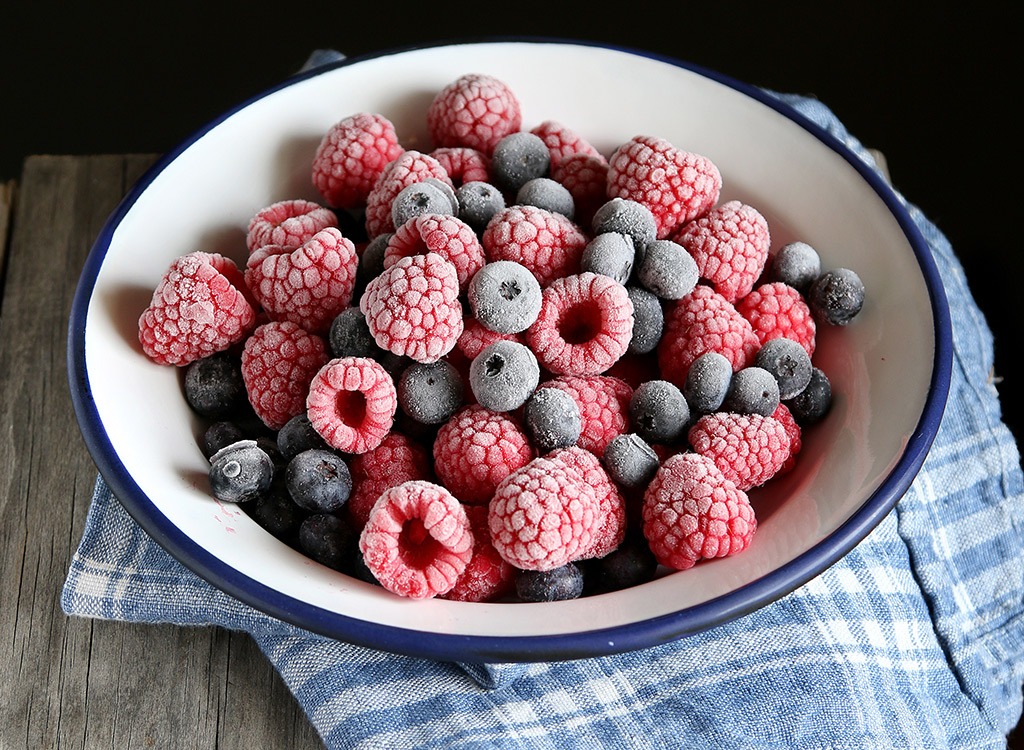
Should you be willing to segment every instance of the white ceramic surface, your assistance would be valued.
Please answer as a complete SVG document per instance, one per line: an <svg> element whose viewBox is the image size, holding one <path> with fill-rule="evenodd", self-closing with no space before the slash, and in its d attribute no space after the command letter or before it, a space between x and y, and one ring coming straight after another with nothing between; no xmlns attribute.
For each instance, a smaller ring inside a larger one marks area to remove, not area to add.
<svg viewBox="0 0 1024 750"><path fill-rule="evenodd" d="M755 609L790 591L841 557L881 519L911 482L938 427L948 384L948 330L943 293L929 254L895 196L855 155L760 91L685 64L598 46L533 40L518 42L487 42L403 51L345 63L297 78L229 112L158 163L134 188L104 228L86 265L72 317L69 363L78 419L97 464L133 516L178 558L212 582L264 611L318 632L395 651L466 660L513 660L609 653L687 635ZM138 347L136 321L169 262L193 249L222 252L244 263L244 228L255 211L280 199L318 198L308 178L312 155L323 133L340 118L361 111L380 112L393 121L404 146L429 152L424 112L435 92L468 71L488 73L508 82L522 102L524 130L550 118L572 127L605 153L637 133L655 135L712 159L723 174L722 201L738 197L759 209L769 219L773 249L798 238L819 249L825 267L850 266L865 282L868 302L854 324L836 329L820 326L815 363L829 375L836 399L825 421L807 431L796 471L750 493L761 523L751 549L733 557L708 562L625 592L550 604L476 604L442 601L408 601L320 566L275 540L237 508L216 502L205 489L207 464L195 441L201 428L181 397L179 371L150 363Z"/></svg>

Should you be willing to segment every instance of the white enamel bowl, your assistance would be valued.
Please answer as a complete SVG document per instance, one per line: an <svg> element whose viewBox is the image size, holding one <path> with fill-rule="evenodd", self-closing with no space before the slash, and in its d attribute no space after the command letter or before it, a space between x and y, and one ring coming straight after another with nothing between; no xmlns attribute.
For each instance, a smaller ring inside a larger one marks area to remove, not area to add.
<svg viewBox="0 0 1024 750"><path fill-rule="evenodd" d="M399 51L349 61L296 77L226 113L162 159L136 184L103 227L83 271L70 323L69 376L80 427L100 471L132 516L175 557L214 585L272 616L331 637L395 652L464 661L522 661L599 655L648 646L702 631L764 606L791 591L841 558L883 518L912 482L936 433L947 395L950 367L950 327L943 290L931 255L900 201L876 174L842 144L763 91L681 62L616 48L542 40L469 43ZM605 153L636 134L652 134L711 159L723 174L722 200L743 199L768 218L774 247L799 238L818 249L825 267L847 266L859 274L868 290L866 306L851 326L820 330L815 362L830 376L835 396L828 418L807 430L796 470L751 493L760 527L749 550L621 592L565 602L528 604L406 600L318 565L271 537L237 508L219 504L206 491L207 464L196 442L201 429L181 395L178 371L150 363L137 343L137 318L171 260L195 249L222 252L244 263L243 229L255 211L278 200L301 197L317 200L308 175L315 147L330 125L356 111L380 112L393 121L405 147L429 152L424 113L435 92L469 71L491 74L507 82L521 100L525 129L551 118L572 128Z"/></svg>

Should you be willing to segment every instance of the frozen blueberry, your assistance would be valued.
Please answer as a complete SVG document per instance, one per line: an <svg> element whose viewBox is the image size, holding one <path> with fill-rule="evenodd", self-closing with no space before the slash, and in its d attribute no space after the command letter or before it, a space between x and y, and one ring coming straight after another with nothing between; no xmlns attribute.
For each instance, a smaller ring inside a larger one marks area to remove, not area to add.
<svg viewBox="0 0 1024 750"><path fill-rule="evenodd" d="M625 285L632 276L636 252L631 238L627 235L616 232L608 232L597 235L589 241L584 249L581 261L581 270L608 276Z"/></svg>
<svg viewBox="0 0 1024 750"><path fill-rule="evenodd" d="M818 368L813 367L810 381L803 391L785 403L786 404L797 423L804 426L817 422L828 412L832 401L832 393L830 381L824 372Z"/></svg>
<svg viewBox="0 0 1024 750"><path fill-rule="evenodd" d="M582 595L584 582L582 570L572 562L563 566L546 571L521 570L517 572L515 584L517 596L524 602L546 602L575 599Z"/></svg>
<svg viewBox="0 0 1024 750"><path fill-rule="evenodd" d="M656 239L657 225L653 214L649 208L639 202L617 197L611 199L598 208L592 219L592 228L594 235L610 232L622 233L632 238L637 251L641 252L648 244Z"/></svg>
<svg viewBox="0 0 1024 750"><path fill-rule="evenodd" d="M783 337L777 337L764 343L755 357L754 364L770 372L775 378L779 387L779 395L781 400L791 399L803 390L810 381L812 370L811 358L803 346L791 339Z"/></svg>
<svg viewBox="0 0 1024 750"><path fill-rule="evenodd" d="M616 436L608 444L602 456L602 461L610 477L621 486L632 488L646 486L659 468L659 461L657 455L648 443L636 433L625 433Z"/></svg>
<svg viewBox="0 0 1024 750"><path fill-rule="evenodd" d="M285 475L288 490L293 500L301 507L313 513L328 513L336 511L347 502L352 488L352 480L348 467L340 456L333 452L317 449L311 449L299 453L289 461Z"/></svg>
<svg viewBox="0 0 1024 750"><path fill-rule="evenodd" d="M654 443L669 443L678 439L689 422L690 412L688 404L681 390L673 383L663 380L650 380L642 383L635 389L630 401L629 410L632 424L638 435L645 440Z"/></svg>
<svg viewBox="0 0 1024 750"><path fill-rule="evenodd" d="M448 195L434 183L423 181L408 185L399 192L393 200L391 210L392 220L395 227L400 227L411 219L424 214L455 215L455 210Z"/></svg>
<svg viewBox="0 0 1024 750"><path fill-rule="evenodd" d="M456 367L443 359L429 364L415 362L405 368L397 382L397 396L403 412L416 421L425 424L439 424L445 422L463 403L463 381Z"/></svg>
<svg viewBox="0 0 1024 750"><path fill-rule="evenodd" d="M560 214L571 220L575 217L575 204L573 196L565 186L547 177L537 177L527 181L521 186L516 194L515 200L517 204L535 206L551 212Z"/></svg>
<svg viewBox="0 0 1024 750"><path fill-rule="evenodd" d="M219 352L192 362L186 366L184 376L184 394L187 402L194 411L201 416L212 419L221 419L232 415L247 399L247 394L241 371L241 364L238 356L225 352Z"/></svg>
<svg viewBox="0 0 1024 750"><path fill-rule="evenodd" d="M517 131L502 137L496 144L491 155L490 167L493 180L496 186L514 196L524 184L535 178L548 176L550 165L550 152L546 144L538 135L525 131Z"/></svg>
<svg viewBox="0 0 1024 750"><path fill-rule="evenodd" d="M598 594L621 590L648 582L654 579L657 569L657 561L646 540L639 534L627 534L621 545L604 557L588 561L584 570L585 580L585 589L588 594Z"/></svg>
<svg viewBox="0 0 1024 750"><path fill-rule="evenodd" d="M221 421L211 423L204 431L200 446L204 454L208 459L228 445L243 440L245 436L244 432L234 421Z"/></svg>
<svg viewBox="0 0 1024 750"><path fill-rule="evenodd" d="M459 205L454 186L435 177L427 177L422 182L436 187L448 199L451 210L443 213L446 215L457 215L459 210Z"/></svg>
<svg viewBox="0 0 1024 750"><path fill-rule="evenodd" d="M251 500L269 489L274 473L274 467L271 458L260 448L255 440L242 440L224 447L210 458L209 480L212 494L220 501L234 503L242 503Z"/></svg>
<svg viewBox="0 0 1024 750"><path fill-rule="evenodd" d="M353 306L341 311L333 320L329 330L328 339L329 346L334 357L373 357L377 355L379 349L369 329L364 316L360 308Z"/></svg>
<svg viewBox="0 0 1024 750"><path fill-rule="evenodd" d="M244 505L245 512L260 526L276 538L290 545L296 545L298 529L308 513L294 502L289 494L283 478L275 477L269 489Z"/></svg>
<svg viewBox="0 0 1024 750"><path fill-rule="evenodd" d="M367 283L381 274L384 269L384 254L393 233L387 232L376 236L368 242L360 255L357 270L354 299L358 299L359 294L365 287Z"/></svg>
<svg viewBox="0 0 1024 750"><path fill-rule="evenodd" d="M627 286L627 292L633 304L634 312L634 323L632 336L628 349L629 353L640 354L646 354L652 352L661 340L664 327L664 312L659 298L651 292L639 286Z"/></svg>
<svg viewBox="0 0 1024 750"><path fill-rule="evenodd" d="M526 402L524 409L524 422L535 446L542 453L575 445L579 439L582 431L582 416L577 402L566 392L556 388L546 388L542 387L535 390Z"/></svg>
<svg viewBox="0 0 1024 750"><path fill-rule="evenodd" d="M542 304L542 294L540 285L531 271L519 263L508 260L498 260L484 265L472 278L467 288L467 298L474 317L487 329L500 333L517 333L526 330L538 317Z"/></svg>
<svg viewBox="0 0 1024 750"><path fill-rule="evenodd" d="M823 272L811 286L808 295L808 304L814 315L820 320L832 325L842 326L848 324L861 311L865 298L865 287L858 275L846 267Z"/></svg>
<svg viewBox="0 0 1024 750"><path fill-rule="evenodd" d="M692 412L696 415L709 414L719 410L728 392L733 374L733 369L729 360L719 352L709 351L696 358L691 364L686 377L683 390L684 396Z"/></svg>
<svg viewBox="0 0 1024 750"><path fill-rule="evenodd" d="M807 243L797 241L787 244L780 248L772 258L770 268L772 278L793 287L802 293L806 292L821 273L820 257L815 249Z"/></svg>
<svg viewBox="0 0 1024 750"><path fill-rule="evenodd" d="M303 412L294 416L280 428L277 434L276 440L277 450L286 463L303 451L311 449L331 450L321 435L313 427L306 413Z"/></svg>
<svg viewBox="0 0 1024 750"><path fill-rule="evenodd" d="M481 232L495 215L506 207L504 196L498 188L488 182L472 181L462 184L455 193L459 204L458 217L476 231Z"/></svg>
<svg viewBox="0 0 1024 750"><path fill-rule="evenodd" d="M358 535L351 525L340 517L332 514L321 513L308 516L300 525L298 535L300 549L309 557L326 566L339 571L347 570L358 542Z"/></svg>
<svg viewBox="0 0 1024 750"><path fill-rule="evenodd" d="M539 365L533 351L523 344L508 340L500 340L488 346L477 355L470 364L469 383L479 405L496 412L507 412L522 406L537 387L540 374Z"/></svg>
<svg viewBox="0 0 1024 750"><path fill-rule="evenodd" d="M722 406L723 410L744 414L759 414L763 416L771 416L780 403L779 388L774 376L763 368L751 365L740 369L733 374L728 392Z"/></svg>
<svg viewBox="0 0 1024 750"><path fill-rule="evenodd" d="M677 300L692 292L699 278L699 273L696 262L686 249L671 240L664 239L651 241L645 246L642 257L637 269L637 279L643 286L661 299Z"/></svg>

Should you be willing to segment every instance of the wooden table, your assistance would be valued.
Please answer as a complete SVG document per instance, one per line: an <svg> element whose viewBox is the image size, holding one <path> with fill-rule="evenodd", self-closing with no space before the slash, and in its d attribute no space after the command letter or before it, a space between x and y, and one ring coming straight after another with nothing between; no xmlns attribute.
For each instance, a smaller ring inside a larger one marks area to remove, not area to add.
<svg viewBox="0 0 1024 750"><path fill-rule="evenodd" d="M44 750L52 748L208 748L249 750L323 748L322 742L277 674L249 636L214 627L192 628L132 624L67 617L58 603L68 566L81 537L97 470L80 436L70 400L65 357L68 315L80 270L93 241L116 203L155 157L142 155L116 156L38 156L27 159L20 180L0 184L0 554L0 750Z"/></svg>

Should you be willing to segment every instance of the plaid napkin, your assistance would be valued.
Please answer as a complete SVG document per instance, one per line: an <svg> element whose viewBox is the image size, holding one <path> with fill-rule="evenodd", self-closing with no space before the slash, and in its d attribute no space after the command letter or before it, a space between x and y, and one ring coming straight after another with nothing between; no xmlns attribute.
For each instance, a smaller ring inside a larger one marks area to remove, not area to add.
<svg viewBox="0 0 1024 750"><path fill-rule="evenodd" d="M729 624L653 648L614 656L553 663L462 665L389 654L332 640L268 617L212 587L178 563L134 523L99 477L84 534L63 590L62 607L70 615L152 623L220 626L250 633L284 680L329 748L858 748L1000 748L1021 715L1024 676L1024 487L1017 444L1001 419L997 393L991 381L993 338L948 241L914 206L907 207L935 255L951 308L955 357L948 407L928 458L909 491L868 537L839 562L785 598ZM823 103L802 96L780 97L845 142L870 165L871 157ZM319 63L338 59L337 52L317 51Z"/></svg>

